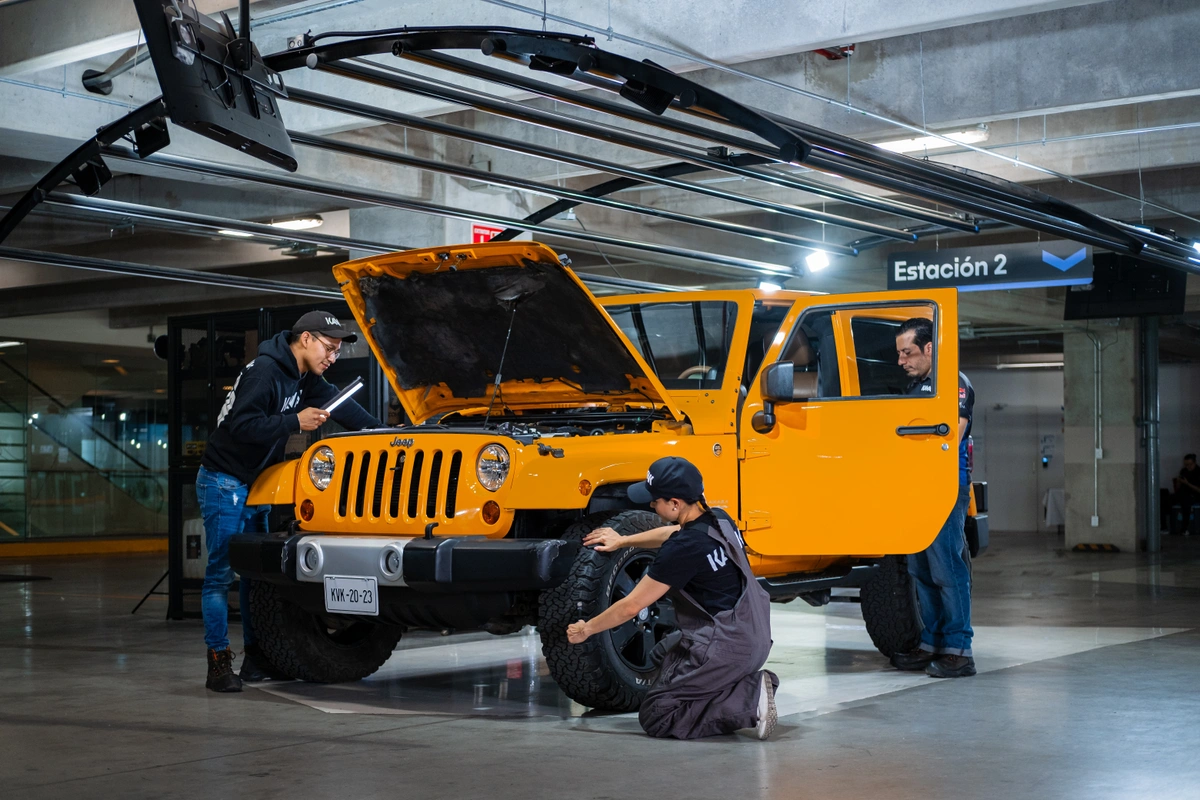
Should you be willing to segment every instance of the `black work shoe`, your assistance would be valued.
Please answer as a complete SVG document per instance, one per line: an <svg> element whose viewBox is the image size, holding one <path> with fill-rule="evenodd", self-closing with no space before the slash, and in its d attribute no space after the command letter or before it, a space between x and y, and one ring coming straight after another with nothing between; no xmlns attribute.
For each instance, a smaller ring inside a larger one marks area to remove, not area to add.
<svg viewBox="0 0 1200 800"><path fill-rule="evenodd" d="M277 670L270 663L257 645L249 644L245 646L243 659L239 673L240 679L244 682L254 683L270 680L289 680L290 677Z"/></svg>
<svg viewBox="0 0 1200 800"><path fill-rule="evenodd" d="M936 654L930 651L919 648L909 652L893 654L889 659L891 664L897 669L907 671L920 671L925 670L927 666L937 658Z"/></svg>
<svg viewBox="0 0 1200 800"><path fill-rule="evenodd" d="M955 678L972 676L977 674L973 657L957 655L942 655L928 665L925 670L928 675L939 678Z"/></svg>
<svg viewBox="0 0 1200 800"><path fill-rule="evenodd" d="M208 670L206 684L207 689L217 692L225 693L242 691L242 680L232 671L232 664L233 652L228 648L219 651L211 649L207 650L207 658Z"/></svg>

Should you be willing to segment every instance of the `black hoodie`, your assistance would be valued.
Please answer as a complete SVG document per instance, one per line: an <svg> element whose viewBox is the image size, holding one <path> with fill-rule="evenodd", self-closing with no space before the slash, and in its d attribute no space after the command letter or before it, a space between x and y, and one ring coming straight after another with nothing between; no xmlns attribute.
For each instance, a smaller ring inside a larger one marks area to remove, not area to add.
<svg viewBox="0 0 1200 800"><path fill-rule="evenodd" d="M287 437L301 431L297 413L304 408L320 407L339 393L338 388L313 372L300 374L295 356L288 343L288 332L282 332L259 345L258 356L242 369L219 414L216 428L209 439L202 460L204 468L232 475L249 486L266 467L282 460ZM384 427L382 423L350 398L331 413L334 420L347 429L358 430Z"/></svg>

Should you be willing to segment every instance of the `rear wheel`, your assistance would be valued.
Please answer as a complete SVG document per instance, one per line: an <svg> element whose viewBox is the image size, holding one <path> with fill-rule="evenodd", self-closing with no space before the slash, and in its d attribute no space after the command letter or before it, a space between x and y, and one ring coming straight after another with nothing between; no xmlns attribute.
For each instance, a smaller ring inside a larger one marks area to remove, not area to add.
<svg viewBox="0 0 1200 800"><path fill-rule="evenodd" d="M336 683L360 680L374 673L390 657L402 635L402 628L367 620L352 620L311 613L286 600L275 584L259 580L250 585L249 612L260 650L274 668L293 678L315 683Z"/></svg>
<svg viewBox="0 0 1200 800"><path fill-rule="evenodd" d="M885 556L875 575L861 587L860 596L861 608L867 631L873 643L882 654L889 657L897 653L910 652L918 647L923 626L920 618L915 586L908 570L906 556Z"/></svg>
<svg viewBox="0 0 1200 800"><path fill-rule="evenodd" d="M569 697L585 706L611 711L635 711L658 676L658 668L651 660L651 649L677 627L673 605L664 597L627 623L593 637L579 646L568 643L565 630L570 623L595 616L630 593L649 568L655 557L653 550L628 548L605 554L590 548L581 548L568 578L560 586L541 594L538 628L551 675ZM566 530L561 538L578 541L597 527L610 527L624 535L642 532L664 524L654 513L639 511L593 513Z"/></svg>

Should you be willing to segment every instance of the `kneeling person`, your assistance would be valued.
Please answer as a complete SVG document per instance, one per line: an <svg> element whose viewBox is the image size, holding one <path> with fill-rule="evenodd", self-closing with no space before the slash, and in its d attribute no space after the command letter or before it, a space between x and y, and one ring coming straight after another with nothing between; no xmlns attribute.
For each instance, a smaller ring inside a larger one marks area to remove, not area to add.
<svg viewBox="0 0 1200 800"><path fill-rule="evenodd" d="M661 548L655 562L633 591L593 619L568 625L568 639L573 645L631 620L642 610L670 592L682 636L663 656L660 675L640 707L639 720L647 734L661 738L691 739L753 727L759 739L769 738L777 722L774 695L779 678L763 668L771 647L769 598L752 574L736 524L722 509L710 509L704 501L702 477L696 467L683 458L667 457L652 463L646 481L629 488L629 498L637 504L648 503L653 511L673 525L626 537L608 529L599 529L586 537L584 544L608 552L623 547Z"/></svg>

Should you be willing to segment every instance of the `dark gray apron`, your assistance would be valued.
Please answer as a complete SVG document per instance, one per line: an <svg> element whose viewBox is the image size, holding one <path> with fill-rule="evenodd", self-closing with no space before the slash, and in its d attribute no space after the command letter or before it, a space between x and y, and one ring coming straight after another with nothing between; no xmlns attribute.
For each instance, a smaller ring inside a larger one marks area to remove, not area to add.
<svg viewBox="0 0 1200 800"><path fill-rule="evenodd" d="M742 541L731 519L724 512L714 511L719 527L709 527L709 536L722 545L743 576L744 589L735 607L713 616L682 589L670 592L682 636L680 642L665 655L658 679L639 708L639 722L648 735L659 738L693 739L753 727L757 722L762 670L771 648L769 596L758 584L749 566ZM778 676L766 670L774 687L778 688Z"/></svg>

